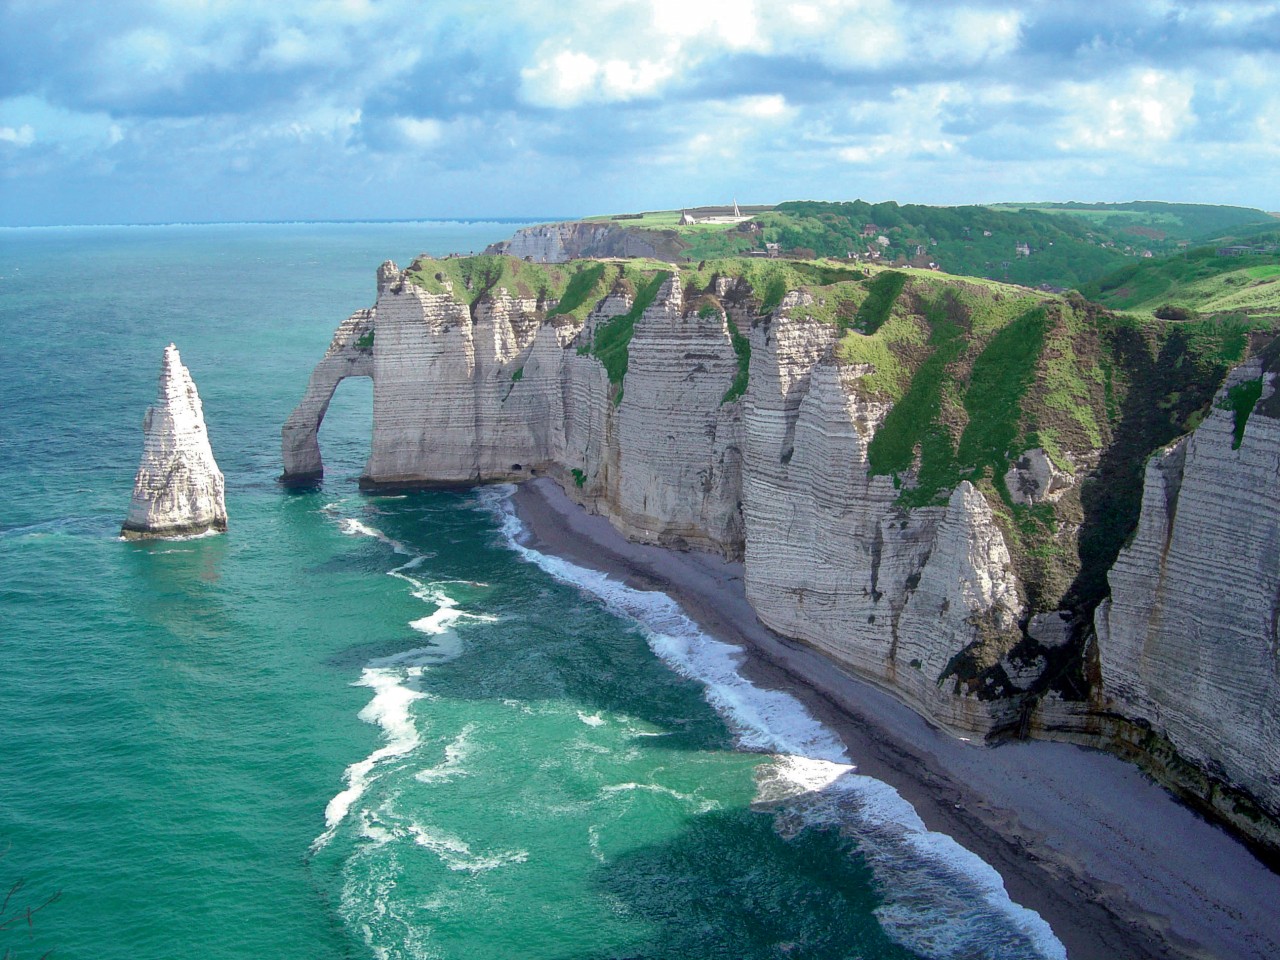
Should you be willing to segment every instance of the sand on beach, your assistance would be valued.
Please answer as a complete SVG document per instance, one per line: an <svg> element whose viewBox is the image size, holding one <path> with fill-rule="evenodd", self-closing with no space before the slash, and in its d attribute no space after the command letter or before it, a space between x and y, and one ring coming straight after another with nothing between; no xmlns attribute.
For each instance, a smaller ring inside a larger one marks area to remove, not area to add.
<svg viewBox="0 0 1280 960"><path fill-rule="evenodd" d="M668 593L710 636L743 647L742 673L759 686L788 691L841 737L860 772L888 783L913 805L929 829L950 835L998 870L1013 901L1041 913L1074 960L1138 960L1142 958L1218 958L1222 960L1273 960L1280 955L1280 876L1263 865L1245 846L1174 799L1133 766L1105 753L1058 742L1009 742L993 746L967 741L938 729L884 691L844 673L815 651L781 637L760 624L744 594L742 565L702 552L680 552L628 542L606 520L575 505L554 481L544 478L521 484L512 501L534 548L617 577L634 587Z"/></svg>

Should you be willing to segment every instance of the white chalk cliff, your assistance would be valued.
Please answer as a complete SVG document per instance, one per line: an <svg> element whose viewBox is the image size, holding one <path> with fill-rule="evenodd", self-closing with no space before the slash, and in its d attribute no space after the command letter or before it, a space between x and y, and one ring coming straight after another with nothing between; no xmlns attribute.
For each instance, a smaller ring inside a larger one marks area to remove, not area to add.
<svg viewBox="0 0 1280 960"><path fill-rule="evenodd" d="M223 476L213 457L197 389L174 344L168 344L163 354L156 404L148 408L143 421L144 447L122 536L129 539L154 538L195 535L211 531L224 532L227 528Z"/></svg>
<svg viewBox="0 0 1280 960"><path fill-rule="evenodd" d="M873 475L867 452L894 404L864 382L875 366L839 359L836 324L814 317L811 293L791 291L766 312L744 280L717 276L706 290L687 290L674 270L641 311L619 264L606 265L617 277L578 319L500 285L468 305L448 285L434 294L387 262L379 271L377 303L343 323L284 432L285 482L311 480L322 470L315 434L335 385L345 375L374 378L374 439L362 483L370 488L463 485L550 475L574 498L635 540L678 548L695 547L743 560L746 595L767 627L822 650L837 664L890 690L941 725L982 735L1017 730L1110 746L1150 727L1160 738L1131 752L1171 748L1189 765L1280 820L1280 658L1276 642L1280 587L1280 420L1256 412L1234 451L1231 412L1215 409L1192 436L1151 463L1138 531L1111 573L1111 599L1097 610L1095 642L1085 617L1055 611L1066 583L1049 592L1025 579L1056 555L1076 556L1082 485L1074 473L1098 462L1098 447L1060 445L1056 462L1035 443L1010 451L998 477L962 479L922 506L904 506L903 492L916 482L920 459L903 476ZM999 481L1019 509L1053 513L1056 533L1031 551L996 490ZM597 357L597 334L621 320L634 323L620 380ZM746 391L732 389L746 343L751 347ZM1072 662L1086 693L1054 683ZM1069 307L1057 302L1048 329L1061 337ZM1236 826L1269 844L1267 831L1235 817Z"/></svg>
<svg viewBox="0 0 1280 960"><path fill-rule="evenodd" d="M1141 517L1137 531L1109 573L1111 596L1098 607L1096 622L1103 691L1109 707L1165 739L1211 782L1193 788L1210 793L1205 801L1217 804L1216 787L1236 787L1258 802L1269 816L1280 817L1280 418L1257 408L1249 412L1237 445L1237 415L1226 405L1229 388L1261 380L1260 408L1275 395L1275 377L1255 358L1232 372L1205 421L1194 431L1152 458L1147 466Z"/></svg>

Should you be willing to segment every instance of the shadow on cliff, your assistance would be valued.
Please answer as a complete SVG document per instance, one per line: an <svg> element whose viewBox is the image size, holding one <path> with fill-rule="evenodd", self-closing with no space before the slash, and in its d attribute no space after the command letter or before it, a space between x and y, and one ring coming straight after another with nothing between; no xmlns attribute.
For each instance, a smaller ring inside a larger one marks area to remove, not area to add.
<svg viewBox="0 0 1280 960"><path fill-rule="evenodd" d="M1172 326L1159 344L1152 344L1149 330L1120 325L1104 332L1105 344L1123 395L1110 444L1106 447L1094 477L1080 491L1084 518L1079 540L1081 568L1064 601L1080 623L1091 623L1094 609L1108 593L1107 573L1136 528L1141 508L1146 460L1156 451L1193 428L1196 415L1207 408L1227 371L1227 363L1197 355L1187 330Z"/></svg>

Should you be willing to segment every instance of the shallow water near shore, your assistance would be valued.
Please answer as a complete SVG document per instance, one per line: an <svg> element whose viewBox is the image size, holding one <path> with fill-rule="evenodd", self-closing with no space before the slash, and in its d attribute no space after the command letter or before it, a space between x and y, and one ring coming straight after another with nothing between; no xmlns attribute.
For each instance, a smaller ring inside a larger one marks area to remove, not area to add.
<svg viewBox="0 0 1280 960"><path fill-rule="evenodd" d="M290 494L279 488L279 429L341 318L371 301L379 261L478 248L513 229L493 223L167 227L0 231L0 328L13 360L0 382L0 639L11 684L0 708L6 772L0 788L1 881L25 876L31 901L63 893L12 946L20 958L54 948L58 958L623 957L1059 957L1062 949L1039 918L1009 902L992 871L944 837L927 833L893 791L856 773L856 761L790 698L754 689L737 675L734 651L704 636L663 596L637 592L524 546L503 490L366 497L354 489L368 446L371 400L367 380L342 384L321 434L328 475L319 489ZM227 478L228 536L130 544L118 540L163 346L174 339L200 390L215 454Z"/></svg>

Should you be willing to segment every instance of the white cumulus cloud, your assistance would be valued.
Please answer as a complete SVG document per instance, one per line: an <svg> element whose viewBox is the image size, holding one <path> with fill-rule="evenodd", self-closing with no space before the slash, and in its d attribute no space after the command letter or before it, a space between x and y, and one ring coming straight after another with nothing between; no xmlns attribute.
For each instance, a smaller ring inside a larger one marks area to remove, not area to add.
<svg viewBox="0 0 1280 960"><path fill-rule="evenodd" d="M0 126L0 141L11 143L17 146L23 147L31 145L35 140L35 130L30 124L24 124L18 127L6 126Z"/></svg>

